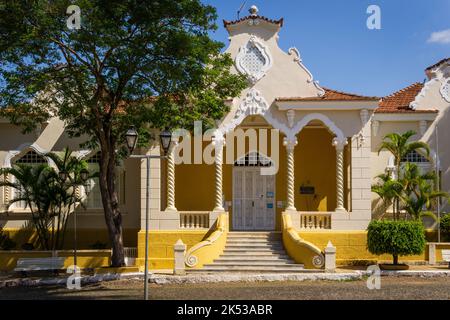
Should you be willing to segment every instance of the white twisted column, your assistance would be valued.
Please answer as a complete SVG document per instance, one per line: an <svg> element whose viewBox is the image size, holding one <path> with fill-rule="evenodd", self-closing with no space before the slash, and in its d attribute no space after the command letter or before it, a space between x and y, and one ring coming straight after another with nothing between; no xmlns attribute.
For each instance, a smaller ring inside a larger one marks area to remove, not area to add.
<svg viewBox="0 0 450 320"><path fill-rule="evenodd" d="M345 140L341 140L334 138L332 143L336 150L336 193L337 191L336 198L337 203L336 206L336 211L347 211L344 207L344 147L349 143Z"/></svg>
<svg viewBox="0 0 450 320"><path fill-rule="evenodd" d="M176 144L176 142L172 142L172 145L168 153L167 158L167 206L166 211L177 211L176 207L175 206L175 163L174 152Z"/></svg>
<svg viewBox="0 0 450 320"><path fill-rule="evenodd" d="M295 139L289 140L285 138L283 143L286 147L287 155L287 206L286 210L291 211L296 211L295 204L295 184L294 161L294 149L297 144L297 140Z"/></svg>
<svg viewBox="0 0 450 320"><path fill-rule="evenodd" d="M224 137L220 135L216 135L213 139L213 143L215 148L215 206L214 211L225 211L223 205L223 191L222 187L223 183L223 173L222 169L223 161L223 147L225 143Z"/></svg>

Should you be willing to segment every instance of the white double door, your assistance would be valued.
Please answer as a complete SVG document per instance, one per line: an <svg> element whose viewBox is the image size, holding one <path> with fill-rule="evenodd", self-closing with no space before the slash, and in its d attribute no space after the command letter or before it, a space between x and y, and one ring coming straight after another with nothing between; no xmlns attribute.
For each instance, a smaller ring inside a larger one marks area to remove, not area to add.
<svg viewBox="0 0 450 320"><path fill-rule="evenodd" d="M275 226L275 175L261 175L261 167L233 167L233 205L232 218L233 230L273 230Z"/></svg>

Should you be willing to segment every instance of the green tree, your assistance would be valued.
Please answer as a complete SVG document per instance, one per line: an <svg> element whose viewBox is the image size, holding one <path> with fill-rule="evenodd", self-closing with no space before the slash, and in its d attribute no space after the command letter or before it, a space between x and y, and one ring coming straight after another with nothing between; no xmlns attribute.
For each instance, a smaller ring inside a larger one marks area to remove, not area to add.
<svg viewBox="0 0 450 320"><path fill-rule="evenodd" d="M411 130L402 134L394 133L387 134L384 138L379 148L378 153L379 153L383 150L387 150L393 155L394 159L394 163L397 176L396 178L397 180L401 179L401 164L406 155L411 152L420 150L426 153L426 156L429 157L430 150L428 145L426 143L419 141L410 141L408 140L417 133ZM400 200L398 196L395 196L394 201L394 219L399 216L400 210Z"/></svg>
<svg viewBox="0 0 450 320"><path fill-rule="evenodd" d="M46 164L33 165L23 164L19 164L15 165L11 168L4 168L0 169L0 173L14 177L13 181L4 181L0 182L0 186L6 186L17 190L14 197L8 204L8 207L15 203L24 202L31 213L31 222L37 233L39 243L42 249L49 250L55 250L62 249L64 243L64 239L68 218L75 208L78 202L81 204L81 198L77 195L76 186L82 184L81 175L81 170L86 169L87 163L72 156L70 151L66 149L62 157L53 153L47 154L55 163L56 169ZM66 171L68 176L68 181L62 181L57 172Z"/></svg>
<svg viewBox="0 0 450 320"><path fill-rule="evenodd" d="M405 163L403 170L403 174L400 182L403 187L400 196L404 208L411 218L415 220L420 220L422 217L427 216L431 217L437 221L437 218L431 209L432 209L434 201L441 198L448 198L448 194L442 191L438 191L434 189L436 178L436 174L434 171L423 173L421 173L419 167L413 163Z"/></svg>
<svg viewBox="0 0 450 320"><path fill-rule="evenodd" d="M209 32L216 29L216 13L213 7L202 4L200 0L170 0L148 1L126 0L80 0L75 3L81 8L81 29L71 31L67 27L67 7L73 3L67 0L34 0L14 1L0 0L0 101L0 107L4 108L3 115L28 131L53 116L57 116L64 121L66 130L71 137L88 137L84 147L101 150L99 181L105 219L113 252L111 261L113 266L124 266L122 227L122 217L119 207L114 168L125 151L123 144L125 131L132 125L139 131L141 144L148 142L155 130L167 127L192 127L192 120L201 120L209 126L222 117L228 109L225 103L226 98L238 96L247 84L243 76L230 73L232 61L229 55L220 54L223 44L210 39Z"/></svg>
<svg viewBox="0 0 450 320"><path fill-rule="evenodd" d="M393 204L394 199L400 195L403 189L403 185L398 181L393 179L390 174L383 173L377 176L377 183L371 186L371 191L375 193L379 196L383 203L383 207L385 214L388 207ZM394 215L394 219L396 219L396 215ZM384 213L382 216L383 217Z"/></svg>
<svg viewBox="0 0 450 320"><path fill-rule="evenodd" d="M418 254L422 254L425 249L426 240L425 237L425 230L422 223L418 221L401 221L375 220L370 222L367 231L367 247L370 253L378 255L385 254L391 254L393 257L393 264L397 266L399 256Z"/></svg>

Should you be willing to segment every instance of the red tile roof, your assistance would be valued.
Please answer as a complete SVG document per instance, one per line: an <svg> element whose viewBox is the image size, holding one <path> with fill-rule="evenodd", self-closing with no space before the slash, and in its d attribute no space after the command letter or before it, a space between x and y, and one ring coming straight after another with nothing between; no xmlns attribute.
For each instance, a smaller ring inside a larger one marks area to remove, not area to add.
<svg viewBox="0 0 450 320"><path fill-rule="evenodd" d="M249 15L237 20L232 21L224 20L223 21L224 26L225 28L230 25L233 25L247 20L254 19L252 20L258 19L263 20L270 23L278 25L281 27L283 26L283 18L278 19L280 20L275 20L267 18L263 16L255 15Z"/></svg>
<svg viewBox="0 0 450 320"><path fill-rule="evenodd" d="M437 110L415 110L410 108L410 103L413 102L422 89L424 85L417 82L390 95L382 98L379 104L379 107L374 111L377 113L424 113L437 112Z"/></svg>
<svg viewBox="0 0 450 320"><path fill-rule="evenodd" d="M365 96L343 92L326 88L322 88L325 90L325 94L319 98L319 96L313 97L282 97L276 98L276 101L377 101L381 99L378 97Z"/></svg>

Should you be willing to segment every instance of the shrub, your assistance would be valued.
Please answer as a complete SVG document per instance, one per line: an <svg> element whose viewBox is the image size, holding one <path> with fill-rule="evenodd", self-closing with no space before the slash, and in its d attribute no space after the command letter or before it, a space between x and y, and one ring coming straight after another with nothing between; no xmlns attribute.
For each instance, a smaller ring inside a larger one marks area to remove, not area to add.
<svg viewBox="0 0 450 320"><path fill-rule="evenodd" d="M16 242L15 242L10 238L8 233L3 233L1 230L0 232L0 249L3 250L11 250L15 248L16 246Z"/></svg>
<svg viewBox="0 0 450 320"><path fill-rule="evenodd" d="M98 240L90 246L91 249L98 250L106 249L108 246L107 244L102 242Z"/></svg>
<svg viewBox="0 0 450 320"><path fill-rule="evenodd" d="M33 243L26 243L22 244L21 248L24 250L29 251L34 250L34 246Z"/></svg>
<svg viewBox="0 0 450 320"><path fill-rule="evenodd" d="M379 255L382 254L392 254L394 264L398 264L398 256L412 255L417 254L422 254L424 251L426 243L425 234L425 229L420 221L394 221L384 220L382 221L373 221L368 225L367 246L368 250L373 254Z"/></svg>
<svg viewBox="0 0 450 320"><path fill-rule="evenodd" d="M448 213L442 217L440 223L440 227L441 231L449 241L450 239L450 213Z"/></svg>

